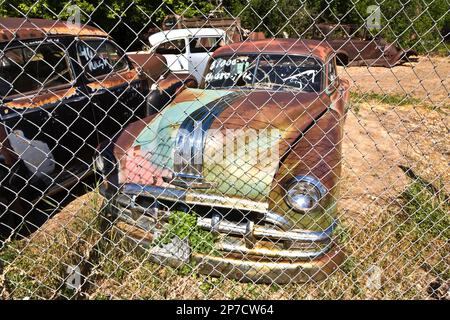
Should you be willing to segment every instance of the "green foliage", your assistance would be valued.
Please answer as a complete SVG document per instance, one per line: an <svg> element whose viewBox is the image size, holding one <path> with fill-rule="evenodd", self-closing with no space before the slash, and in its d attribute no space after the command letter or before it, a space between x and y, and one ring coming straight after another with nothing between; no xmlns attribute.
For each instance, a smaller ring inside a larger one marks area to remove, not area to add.
<svg viewBox="0 0 450 320"><path fill-rule="evenodd" d="M228 0L223 3L234 16L239 16L247 29L263 31L269 36L282 36L282 32L286 31L291 38L305 36L313 23L331 23L354 24L360 27L364 26L365 20L369 15L367 8L372 5L379 5L381 12L381 30L370 31L372 36L381 36L403 48L412 48L422 53L439 50L448 53L448 49L442 42L441 30L445 24L449 25L450 19L448 4L446 0L412 0L407 2L398 0L388 0L380 2L371 0L350 1L344 0L248 0Z"/></svg>
<svg viewBox="0 0 450 320"><path fill-rule="evenodd" d="M0 0L0 16L7 17L21 17L26 16L30 18L59 19L64 20L68 18L71 13L68 9L69 6L76 5L81 9L80 19L82 23L87 23L100 28L109 33L125 51L140 49L146 42L145 36L149 28L159 26L166 15L171 14L182 14L188 17L206 14L215 8L209 1L177 0L151 1L145 0L75 0L69 1L47 0Z"/></svg>
<svg viewBox="0 0 450 320"><path fill-rule="evenodd" d="M448 253L448 239L450 239L450 210L449 199L441 185L436 188L432 187L423 180L415 180L400 194L400 198L402 209L402 214L398 215L396 220L398 225L396 235L399 240L409 239L410 243L414 245L416 252L420 252L415 257L426 271L428 271L444 281L450 280L450 267Z"/></svg>
<svg viewBox="0 0 450 320"><path fill-rule="evenodd" d="M401 193L400 198L403 202L402 207L406 217L404 224L405 224L404 233L412 232L417 235L417 239L427 242L430 237L441 237L444 239L450 239L450 207L447 196L442 193L433 192L429 187L422 182L418 181L414 181Z"/></svg>
<svg viewBox="0 0 450 320"><path fill-rule="evenodd" d="M354 92L350 92L350 98L353 102L358 103L362 102L373 101L388 104L395 106L403 106L408 105L429 107L433 107L420 99L415 98L407 95L395 94L385 94L374 92L366 92L362 93Z"/></svg>
<svg viewBox="0 0 450 320"><path fill-rule="evenodd" d="M412 0L408 1L388 0L380 2L371 0L350 1L342 0L227 0L220 1L192 0L162 0L158 1L136 0L131 1L121 0L78 0L68 1L46 0L0 0L0 16L26 16L33 18L68 19L67 6L77 4L82 10L81 21L100 27L110 34L125 50L139 49L147 41L145 36L149 28L160 27L164 17L170 14L181 14L187 17L201 16L205 17L213 11L219 11L225 14L229 13L240 18L244 27L250 30L263 31L270 37L282 37L285 31L291 37L306 37L314 22L340 23L350 23L363 26L368 15L367 9L369 5L380 4L382 30L372 32L373 36L380 35L404 48L411 47L422 53L431 51L448 52L447 46L443 44L440 32L445 24L450 24L447 0Z"/></svg>
<svg viewBox="0 0 450 320"><path fill-rule="evenodd" d="M170 243L175 236L179 237L181 239L188 239L190 245L193 251L206 254L212 254L217 255L217 251L214 247L215 236L211 232L200 229L197 225L197 214L190 212L188 213L180 211L173 211L169 218L169 224L164 234L158 241L159 245Z"/></svg>

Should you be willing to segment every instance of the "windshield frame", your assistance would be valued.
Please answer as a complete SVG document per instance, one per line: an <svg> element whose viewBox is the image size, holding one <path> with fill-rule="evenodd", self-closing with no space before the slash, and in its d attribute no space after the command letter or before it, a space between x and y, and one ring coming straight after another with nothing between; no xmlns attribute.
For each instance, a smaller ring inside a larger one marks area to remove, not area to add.
<svg viewBox="0 0 450 320"><path fill-rule="evenodd" d="M212 55L209 60L205 69L199 88L206 89L206 76L212 63L216 59L224 57L230 57L244 55L251 56L255 56L256 67L257 65L258 67L260 59L262 55L276 55L282 58L289 56L294 57L313 58L321 67L321 78L320 89L316 92L321 92L325 90L327 81L327 72L325 63L320 58L315 55L311 54L307 55L303 54L285 54L277 52L262 52L258 53L250 52L240 52L236 51L236 52L229 54ZM254 85L254 78L252 84L248 86L237 86L215 87L208 88L208 90L235 89L235 88L248 89L254 89L256 90L261 89ZM264 88L264 90L278 90L278 88L282 88L288 90L296 90L296 91L308 93L308 91L303 91L296 87L273 83L273 88Z"/></svg>

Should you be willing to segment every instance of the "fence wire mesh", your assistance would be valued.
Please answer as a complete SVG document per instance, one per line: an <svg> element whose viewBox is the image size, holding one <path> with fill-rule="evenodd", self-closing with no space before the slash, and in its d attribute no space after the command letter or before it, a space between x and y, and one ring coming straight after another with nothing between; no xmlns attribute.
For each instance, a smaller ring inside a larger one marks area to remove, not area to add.
<svg viewBox="0 0 450 320"><path fill-rule="evenodd" d="M348 299L450 299L449 133L449 4L448 0L406 1L310 1L306 0L168 1L161 2L109 0L55 2L54 1L0 1L0 292L2 299Z"/></svg>

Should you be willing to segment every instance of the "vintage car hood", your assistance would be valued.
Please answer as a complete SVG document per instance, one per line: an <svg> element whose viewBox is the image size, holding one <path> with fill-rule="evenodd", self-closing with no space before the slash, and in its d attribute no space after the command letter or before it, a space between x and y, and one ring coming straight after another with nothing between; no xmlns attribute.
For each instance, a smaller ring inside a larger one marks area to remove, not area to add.
<svg viewBox="0 0 450 320"><path fill-rule="evenodd" d="M272 181L280 162L290 150L290 146L300 137L302 132L312 125L327 109L330 104L330 99L326 94L302 93L291 91L204 90L196 89L186 89L177 96L172 103L155 116L147 119L146 123L127 129L134 134L134 141L127 146L119 139L115 152L120 162L119 182L157 185L170 187L174 187L170 180L178 173L185 174L197 174L212 186L207 192L247 198L262 202L268 195ZM265 147L265 151L272 150L268 156L272 161L258 161L234 149L234 156L217 156L224 149L223 144L229 132L237 129L252 130L258 134L264 131L269 139L260 139L256 142L249 139L250 149ZM190 160L200 155L200 163L194 163Z"/></svg>

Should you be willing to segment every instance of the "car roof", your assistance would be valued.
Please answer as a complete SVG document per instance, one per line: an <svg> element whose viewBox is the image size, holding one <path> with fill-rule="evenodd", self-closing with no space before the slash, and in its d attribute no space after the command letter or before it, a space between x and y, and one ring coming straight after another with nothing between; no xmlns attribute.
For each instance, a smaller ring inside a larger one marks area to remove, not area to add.
<svg viewBox="0 0 450 320"><path fill-rule="evenodd" d="M260 52L279 54L296 54L316 57L323 61L325 61L330 54L333 53L333 49L328 44L323 41L317 40L289 39L283 38L281 39L275 38L261 40L237 42L221 47L214 52L213 56L238 53L262 53Z"/></svg>
<svg viewBox="0 0 450 320"><path fill-rule="evenodd" d="M13 18L10 17L6 18L0 18L0 42L10 41L16 39L25 40L37 38L44 38L50 35L63 35L86 36L99 36L108 37L107 33L97 28L91 26L80 24L81 25L66 23L68 22L62 21L33 18Z"/></svg>
<svg viewBox="0 0 450 320"><path fill-rule="evenodd" d="M217 28L188 28L186 29L175 29L159 32L149 36L149 41L151 46L154 46L164 41L173 39L186 37L193 36L201 37L206 36L222 36L226 34L224 30Z"/></svg>

